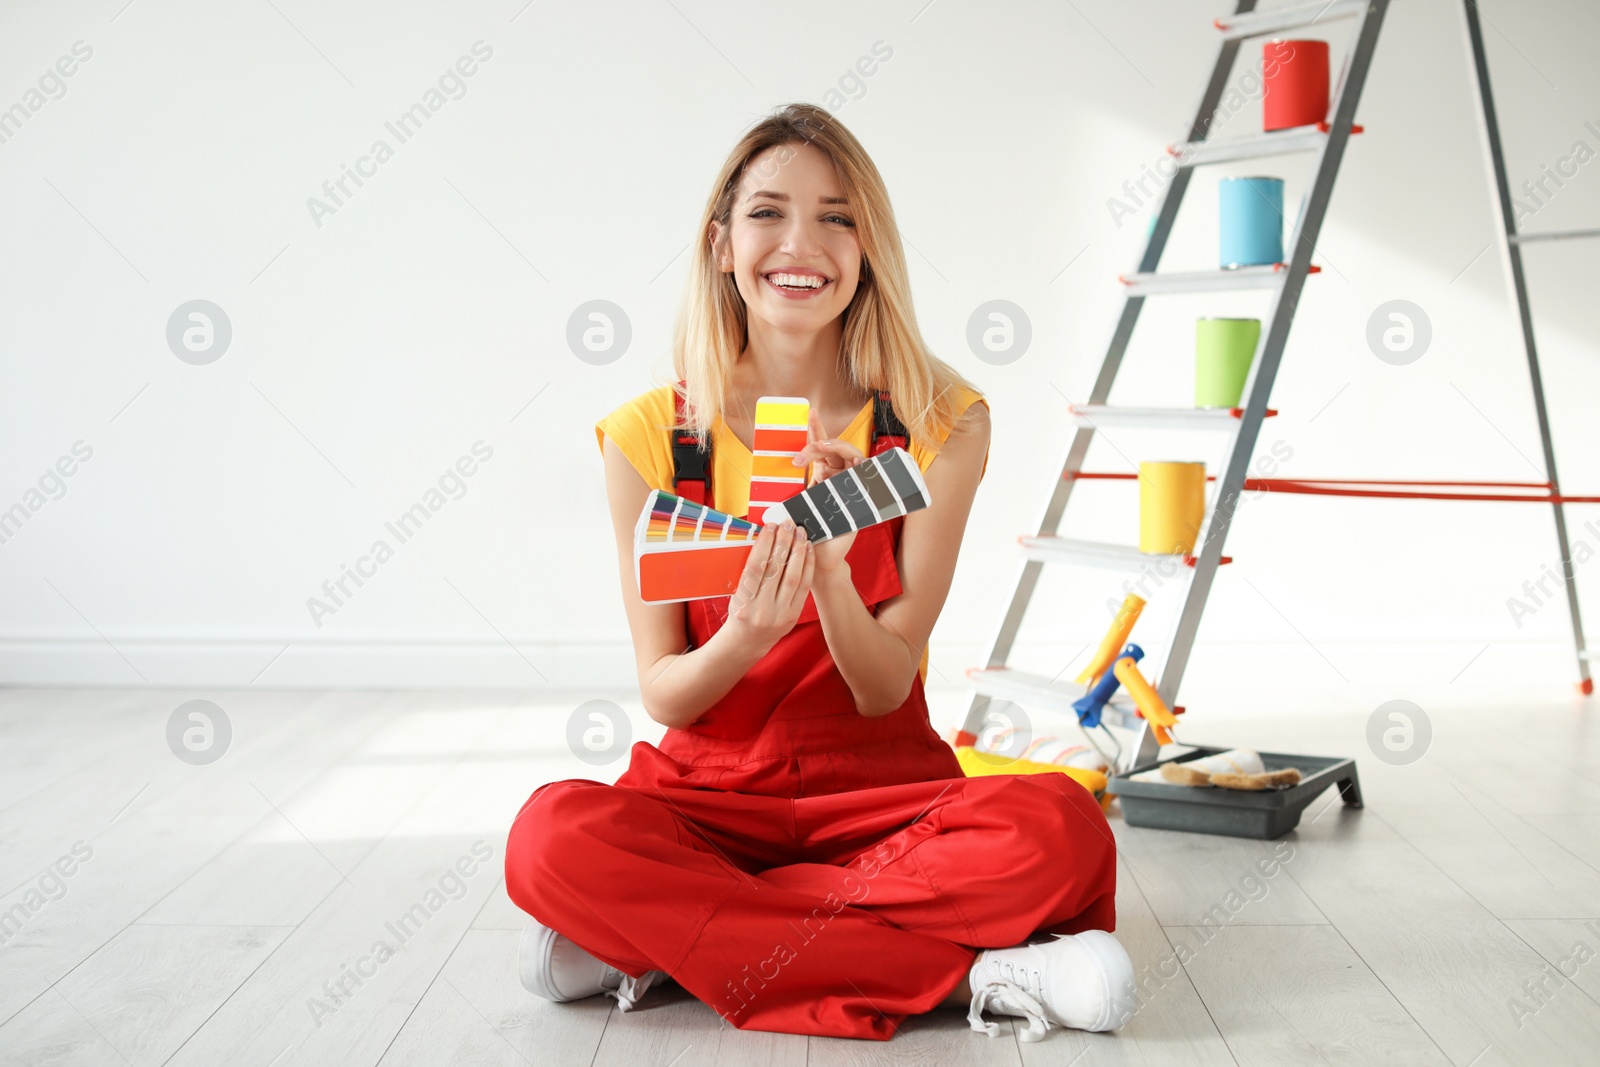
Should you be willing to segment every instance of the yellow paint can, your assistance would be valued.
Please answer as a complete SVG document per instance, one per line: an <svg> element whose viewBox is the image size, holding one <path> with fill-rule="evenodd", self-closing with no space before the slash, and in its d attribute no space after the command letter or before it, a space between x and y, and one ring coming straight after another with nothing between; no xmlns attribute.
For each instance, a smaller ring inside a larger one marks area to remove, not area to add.
<svg viewBox="0 0 1600 1067"><path fill-rule="evenodd" d="M1200 462L1170 461L1147 461L1139 463L1140 504L1140 552L1159 554L1191 554L1198 537L1205 507L1205 465Z"/></svg>

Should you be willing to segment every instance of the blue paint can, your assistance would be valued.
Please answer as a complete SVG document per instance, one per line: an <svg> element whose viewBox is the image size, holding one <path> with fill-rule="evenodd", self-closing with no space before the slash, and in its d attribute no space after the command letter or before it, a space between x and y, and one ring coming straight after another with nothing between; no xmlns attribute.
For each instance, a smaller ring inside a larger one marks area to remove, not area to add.
<svg viewBox="0 0 1600 1067"><path fill-rule="evenodd" d="M1256 176L1223 179L1219 184L1220 263L1224 269L1283 262L1283 182L1281 178Z"/></svg>

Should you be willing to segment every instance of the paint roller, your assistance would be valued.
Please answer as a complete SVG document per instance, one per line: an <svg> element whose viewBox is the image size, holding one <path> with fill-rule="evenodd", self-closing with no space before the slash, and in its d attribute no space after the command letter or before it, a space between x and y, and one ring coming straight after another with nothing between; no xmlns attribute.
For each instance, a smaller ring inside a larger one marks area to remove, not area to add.
<svg viewBox="0 0 1600 1067"><path fill-rule="evenodd" d="M1149 722L1155 737L1160 744L1171 744L1173 739L1167 729L1176 724L1176 716L1166 705L1154 688L1150 686L1138 669L1137 658L1130 653L1115 660L1111 673L1124 687L1145 719ZM1130 645L1129 650L1137 650L1138 646Z"/></svg>
<svg viewBox="0 0 1600 1067"><path fill-rule="evenodd" d="M1125 598L1094 657L1076 680L1079 685L1089 685L1107 672L1132 630L1147 601L1135 594L1129 593ZM1098 725L1098 714L1095 723L1090 725Z"/></svg>
<svg viewBox="0 0 1600 1067"><path fill-rule="evenodd" d="M1078 716L1079 724L1087 728L1092 728L1100 725L1105 704L1112 698L1119 685L1119 679L1113 671L1104 671L1092 689L1072 705ZM1134 644L1130 644L1123 650L1122 657L1136 661L1144 655L1141 648Z"/></svg>

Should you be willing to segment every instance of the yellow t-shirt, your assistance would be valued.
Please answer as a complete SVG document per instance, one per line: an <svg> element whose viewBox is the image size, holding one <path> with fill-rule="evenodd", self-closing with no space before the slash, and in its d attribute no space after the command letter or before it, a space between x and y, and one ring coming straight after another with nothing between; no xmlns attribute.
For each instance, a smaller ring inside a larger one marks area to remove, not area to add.
<svg viewBox="0 0 1600 1067"><path fill-rule="evenodd" d="M669 431L673 418L673 391L670 385L650 390L621 405L596 424L597 442L603 453L604 439L608 434L650 488L673 492L673 468ZM748 511L752 453L719 416L711 428L712 478L714 494L713 509L743 517ZM864 453L868 452L873 406L870 398L849 425L838 437ZM925 473L938 452L912 441L907 450ZM989 404L978 392L960 387L956 414L961 414L974 402ZM929 652L925 645L918 670L925 682ZM937 433L940 446L946 441L951 427L945 426ZM987 467L987 453L980 474L980 483Z"/></svg>

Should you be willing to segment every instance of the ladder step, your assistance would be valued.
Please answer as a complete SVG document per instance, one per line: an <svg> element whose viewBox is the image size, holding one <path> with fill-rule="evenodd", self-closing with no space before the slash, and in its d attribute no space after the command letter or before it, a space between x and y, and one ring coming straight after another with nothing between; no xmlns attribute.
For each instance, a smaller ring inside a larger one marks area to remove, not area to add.
<svg viewBox="0 0 1600 1067"><path fill-rule="evenodd" d="M1177 143L1168 147L1168 153L1178 158L1180 166L1198 166L1244 159L1252 159L1317 150L1326 142L1328 134L1319 124L1283 130L1257 133L1246 136Z"/></svg>
<svg viewBox="0 0 1600 1067"><path fill-rule="evenodd" d="M1213 292L1249 289L1278 288L1287 276L1289 266L1284 263L1208 271L1176 273L1144 272L1119 275L1119 279L1126 287L1125 293L1129 296L1156 295L1174 293ZM1312 264L1307 273L1319 273L1321 268Z"/></svg>
<svg viewBox="0 0 1600 1067"><path fill-rule="evenodd" d="M1214 24L1225 40L1276 33L1356 15L1367 7L1367 0L1312 0L1270 9L1215 18Z"/></svg>
<svg viewBox="0 0 1600 1067"><path fill-rule="evenodd" d="M1078 425L1093 428L1135 428L1197 430L1232 430L1239 425L1243 412L1242 408L1206 408L1118 407L1101 404L1069 404L1069 411ZM1265 414L1269 417L1277 414L1276 409L1267 408Z"/></svg>
<svg viewBox="0 0 1600 1067"><path fill-rule="evenodd" d="M1005 667L969 668L966 673L976 692L989 697L1011 700L1019 704L1048 708L1076 719L1077 715L1071 704L1085 695L1087 689L1070 681L1053 681L1045 676L1019 671ZM1131 702L1124 697L1106 703L1101 720L1110 725L1136 730L1143 720Z"/></svg>
<svg viewBox="0 0 1600 1067"><path fill-rule="evenodd" d="M1508 237L1509 243L1520 244L1540 241L1600 237L1600 229L1594 228L1559 231L1552 231L1521 233L1513 234Z"/></svg>
<svg viewBox="0 0 1600 1067"><path fill-rule="evenodd" d="M1182 554L1143 553L1135 546L1071 539L1053 535L1022 535L1017 538L1026 558L1043 562L1065 562L1135 573L1140 573L1161 562L1193 568L1197 561L1197 556ZM1232 562L1232 557L1221 556L1219 563Z"/></svg>

